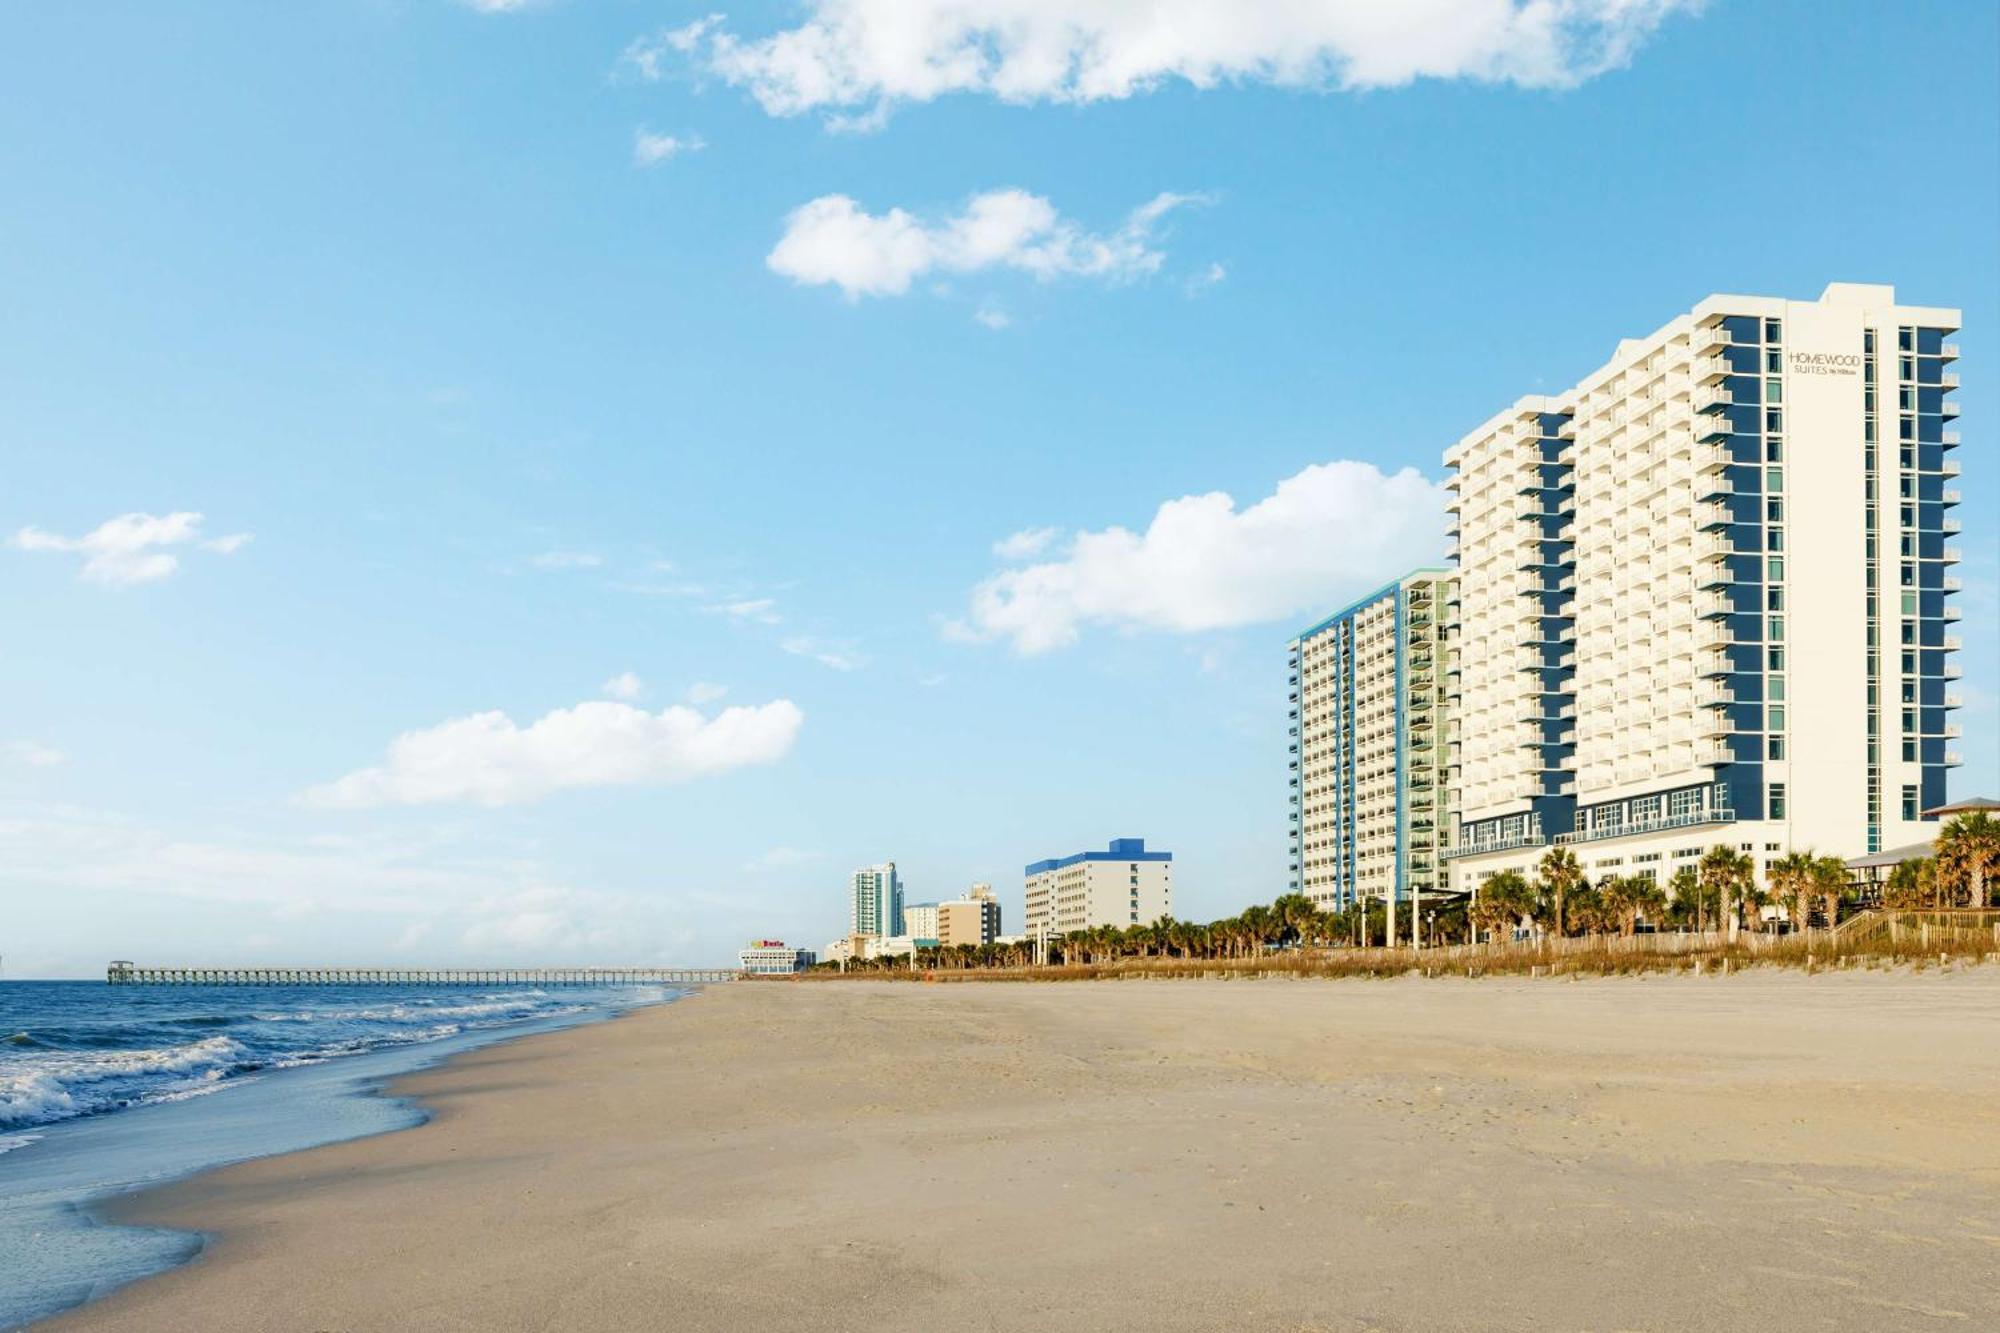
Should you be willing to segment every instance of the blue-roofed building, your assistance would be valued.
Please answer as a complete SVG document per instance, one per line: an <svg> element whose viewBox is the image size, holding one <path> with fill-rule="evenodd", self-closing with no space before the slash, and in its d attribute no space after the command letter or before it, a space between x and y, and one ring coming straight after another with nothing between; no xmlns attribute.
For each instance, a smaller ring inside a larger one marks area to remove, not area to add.
<svg viewBox="0 0 2000 1333"><path fill-rule="evenodd" d="M1172 853L1147 849L1144 838L1113 839L1105 851L1090 851L1034 862L1025 866L1026 894L1025 921L1028 935L1060 934L1102 926L1124 928L1172 914Z"/></svg>

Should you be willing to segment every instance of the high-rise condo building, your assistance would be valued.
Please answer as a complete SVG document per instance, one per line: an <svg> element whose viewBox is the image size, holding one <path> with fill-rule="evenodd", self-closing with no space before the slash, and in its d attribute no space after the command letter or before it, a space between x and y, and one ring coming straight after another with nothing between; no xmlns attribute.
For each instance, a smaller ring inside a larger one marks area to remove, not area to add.
<svg viewBox="0 0 2000 1333"><path fill-rule="evenodd" d="M1029 864L1025 870L1026 931L1030 936L1062 933L1101 926L1127 927L1171 914L1171 852L1147 851L1144 839L1115 839L1105 851L1084 852Z"/></svg>
<svg viewBox="0 0 2000 1333"><path fill-rule="evenodd" d="M1920 812L1945 801L1954 694L1956 519L1953 343L1958 310L1898 305L1892 287L1833 283L1816 302L1718 294L1646 337L1622 341L1611 360L1564 394L1520 399L1448 450L1460 616L1454 688L1453 877L1467 888L1503 869L1528 869L1551 844L1569 845L1586 871L1667 878L1717 842L1737 847L1762 865L1782 851L1870 852L1927 838Z"/></svg>
<svg viewBox="0 0 2000 1333"><path fill-rule="evenodd" d="M980 945L993 943L1001 931L1001 910L999 902L989 883L973 884L963 897L937 904L938 942L948 948L963 944Z"/></svg>
<svg viewBox="0 0 2000 1333"><path fill-rule="evenodd" d="M1446 570L1426 569L1413 572L1300 633L1289 645L1290 887L1330 911L1369 897L1396 903L1446 887L1440 852L1448 826L1446 741L1448 641L1456 583Z"/></svg>
<svg viewBox="0 0 2000 1333"><path fill-rule="evenodd" d="M903 919L903 890L894 861L855 869L850 876L850 934L877 938L901 936L905 933Z"/></svg>

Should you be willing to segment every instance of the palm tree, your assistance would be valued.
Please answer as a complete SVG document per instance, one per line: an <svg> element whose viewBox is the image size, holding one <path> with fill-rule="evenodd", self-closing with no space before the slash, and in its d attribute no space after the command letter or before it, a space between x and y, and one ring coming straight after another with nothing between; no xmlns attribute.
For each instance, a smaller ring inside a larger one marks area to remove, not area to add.
<svg viewBox="0 0 2000 1333"><path fill-rule="evenodd" d="M1702 883L1716 893L1720 905L1719 918L1723 930L1730 930L1736 922L1735 910L1737 897L1751 886L1754 867L1750 857L1726 845L1717 844L1701 858L1699 872Z"/></svg>
<svg viewBox="0 0 2000 1333"><path fill-rule="evenodd" d="M1962 891L1968 906L1983 908L1988 904L1987 879L2000 869L2000 823L1982 811L1961 815L1948 822L1940 832L1935 843L1940 901L1948 885L1955 905Z"/></svg>
<svg viewBox="0 0 2000 1333"><path fill-rule="evenodd" d="M1825 927L1830 930L1838 924L1839 908L1848 887L1848 874L1845 864L1839 856L1826 855L1814 858L1810 878L1812 891L1820 899Z"/></svg>
<svg viewBox="0 0 2000 1333"><path fill-rule="evenodd" d="M1503 928L1511 932L1522 917L1529 914L1532 893L1519 872L1509 870L1498 873L1478 885L1472 911L1474 923L1489 932L1497 940Z"/></svg>
<svg viewBox="0 0 2000 1333"><path fill-rule="evenodd" d="M1552 898L1554 931L1559 938L1567 933L1566 905L1568 894L1574 890L1583 879L1583 873L1573 853L1566 847L1553 847L1542 857L1539 867L1540 881Z"/></svg>
<svg viewBox="0 0 2000 1333"><path fill-rule="evenodd" d="M1936 876L1936 863L1933 858L1920 857L1899 863L1893 868L1884 887L1883 905L1890 908L1905 909L1920 908L1932 893Z"/></svg>
<svg viewBox="0 0 2000 1333"><path fill-rule="evenodd" d="M1690 925L1697 931L1705 928L1708 893L1695 868L1690 865L1681 865L1675 872L1667 888L1671 901L1670 911L1673 920L1682 927Z"/></svg>
<svg viewBox="0 0 2000 1333"><path fill-rule="evenodd" d="M1817 859L1812 853L1795 850L1768 864L1766 870L1766 881L1772 896L1787 908L1794 930L1803 930L1806 925L1809 898L1816 890L1815 874Z"/></svg>

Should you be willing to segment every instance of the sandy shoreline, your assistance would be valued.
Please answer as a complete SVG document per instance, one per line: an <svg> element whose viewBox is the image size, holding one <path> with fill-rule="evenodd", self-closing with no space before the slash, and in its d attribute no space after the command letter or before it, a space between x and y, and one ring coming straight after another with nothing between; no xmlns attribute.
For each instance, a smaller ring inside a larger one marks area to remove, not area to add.
<svg viewBox="0 0 2000 1333"><path fill-rule="evenodd" d="M201 1260L41 1326L53 1329L1445 1329L1882 1329L2000 1326L2000 968L1943 976L1758 974L1589 981L1137 982L1057 985L735 984L625 1018L478 1050L393 1085L436 1113L422 1128L237 1166L121 1201L120 1219L206 1230L216 1238Z"/></svg>

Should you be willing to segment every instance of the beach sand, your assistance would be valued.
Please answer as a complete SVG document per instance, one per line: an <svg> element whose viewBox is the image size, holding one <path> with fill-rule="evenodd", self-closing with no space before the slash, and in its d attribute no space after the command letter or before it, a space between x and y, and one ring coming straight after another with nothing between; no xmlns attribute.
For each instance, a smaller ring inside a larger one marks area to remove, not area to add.
<svg viewBox="0 0 2000 1333"><path fill-rule="evenodd" d="M118 1218L212 1232L203 1258L50 1323L64 1330L1421 1329L2000 1329L2000 967L1944 975L1750 973L1705 979L1118 982L1066 984L734 983L611 1022L480 1050L396 1085L437 1112L423 1128L233 1167L121 1202Z"/></svg>

